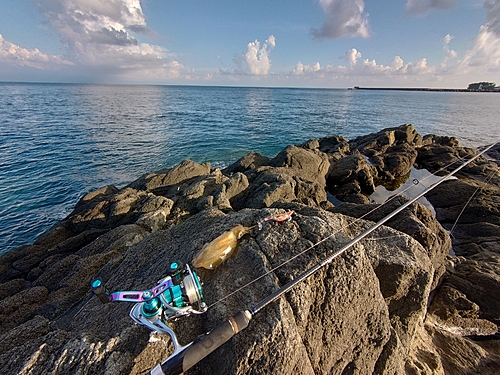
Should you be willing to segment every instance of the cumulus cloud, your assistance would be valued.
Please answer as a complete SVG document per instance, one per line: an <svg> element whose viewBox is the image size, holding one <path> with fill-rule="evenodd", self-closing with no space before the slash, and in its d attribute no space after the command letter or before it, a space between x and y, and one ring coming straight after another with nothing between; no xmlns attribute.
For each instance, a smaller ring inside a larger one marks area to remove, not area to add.
<svg viewBox="0 0 500 375"><path fill-rule="evenodd" d="M299 61L296 65L295 69L292 71L292 75L302 75L317 72L321 70L321 66L319 62L314 63L316 64L309 65L305 65L303 64Z"/></svg>
<svg viewBox="0 0 500 375"><path fill-rule="evenodd" d="M408 0L406 6L407 10L412 14L426 15L428 13L434 8L441 9L449 9L455 6L455 0Z"/></svg>
<svg viewBox="0 0 500 375"><path fill-rule="evenodd" d="M369 35L368 14L364 12L365 5L363 0L319 0L320 5L326 14L326 19L320 29L312 28L312 33L313 37L318 39L329 38L337 38L346 36L367 38Z"/></svg>
<svg viewBox="0 0 500 375"><path fill-rule="evenodd" d="M246 52L241 55L235 56L234 61L237 66L237 69L233 71L229 70L224 71L220 69L220 73L226 75L234 75L232 74L241 75L246 74L260 76L268 75L270 73L271 65L271 61L269 57L270 52L276 47L276 39L274 35L270 35L267 40L263 43L262 48L260 41L256 39L255 41L248 43Z"/></svg>
<svg viewBox="0 0 500 375"><path fill-rule="evenodd" d="M173 59L173 55L164 48L146 43L140 43L135 35L150 35L151 31L147 26L145 17L139 0L36 0L38 10L44 15L60 34L62 43L66 50L66 58L75 64L91 71L100 71L104 74L134 76L146 78L173 78L179 76L184 67Z"/></svg>
<svg viewBox="0 0 500 375"><path fill-rule="evenodd" d="M399 56L395 56L392 61L391 66L397 71L403 68L404 66L404 60Z"/></svg>
<svg viewBox="0 0 500 375"><path fill-rule="evenodd" d="M346 58L350 66L351 67L355 66L357 62L358 59L361 58L361 53L354 48L352 49L351 49L346 52Z"/></svg>
<svg viewBox="0 0 500 375"><path fill-rule="evenodd" d="M6 41L0 33L0 61L9 64L16 66L23 66L30 67L42 70L57 70L63 67L74 65L73 63L59 56L46 54L37 49L29 49L23 48L13 43Z"/></svg>
<svg viewBox="0 0 500 375"><path fill-rule="evenodd" d="M428 66L427 59L423 58L413 62L405 63L403 59L399 56L394 57L390 65L379 64L375 60L365 59L361 59L362 53L354 48L347 51L345 55L347 63L345 66L326 65L322 68L318 62L312 65L305 65L299 62L296 67L290 74L296 76L305 76L323 78L331 78L336 79L340 78L349 79L358 79L361 77L370 77L376 79L389 76L406 78L411 76L420 79L424 76L428 77L436 72L436 68Z"/></svg>
<svg viewBox="0 0 500 375"><path fill-rule="evenodd" d="M485 24L481 26L474 41L473 48L467 51L455 70L462 73L475 72L476 74L488 72L500 72L500 0L486 0L483 6L487 12Z"/></svg>
<svg viewBox="0 0 500 375"><path fill-rule="evenodd" d="M449 48L449 44L453 38L454 37L449 34L448 34L444 37L443 42L443 49L447 54L446 60L450 58L453 58L457 57L457 52Z"/></svg>

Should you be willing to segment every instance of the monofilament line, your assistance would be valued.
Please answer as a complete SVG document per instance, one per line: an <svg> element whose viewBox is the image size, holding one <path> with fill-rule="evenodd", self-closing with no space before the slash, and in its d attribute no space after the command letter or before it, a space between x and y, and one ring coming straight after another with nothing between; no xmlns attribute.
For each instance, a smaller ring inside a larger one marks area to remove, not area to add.
<svg viewBox="0 0 500 375"><path fill-rule="evenodd" d="M464 160L462 164L451 172L444 176L439 180L425 189L414 198L399 207L390 214L382 219L366 231L362 232L363 236L359 235L349 242L342 248L329 257L327 263L321 263L320 267L330 262L354 244L358 242L401 211L419 199L429 191L450 178L457 172L486 152L499 142L495 142L484 149L479 153L470 159L459 158L456 160L439 169L436 173L439 173L457 162ZM209 309L225 300L256 282L269 275L278 269L284 266L300 256L323 243L343 230L348 228L369 215L385 206L394 199L414 186L419 184L434 175L430 174L419 181L413 181L413 185L410 185L406 188L388 199L382 204L369 211L345 226L339 228L328 236L300 252L289 259L274 267L262 275L252 280L223 297L208 306ZM259 304L258 311L272 301L267 298L265 303L261 307ZM317 270L311 272L307 275L301 275L302 280ZM293 280L286 285L292 284ZM292 287L291 285L287 290Z"/></svg>

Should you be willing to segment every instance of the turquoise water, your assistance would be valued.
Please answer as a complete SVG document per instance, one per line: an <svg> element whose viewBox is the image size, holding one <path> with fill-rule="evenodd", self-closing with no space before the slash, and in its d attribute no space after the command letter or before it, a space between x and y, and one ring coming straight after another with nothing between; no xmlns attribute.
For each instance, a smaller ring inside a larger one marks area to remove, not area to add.
<svg viewBox="0 0 500 375"><path fill-rule="evenodd" d="M70 213L78 199L87 192L108 184L120 187L146 173L169 167L187 158L200 162L209 161L216 167L224 166L253 150L272 157L288 144L297 144L313 138L340 134L350 139L389 127L411 122L421 134L455 135L464 145L477 146L489 143L498 138L498 120L500 116L500 95L484 93L458 93L262 88L168 86L145 86L0 83L0 254L32 241L39 235Z"/></svg>

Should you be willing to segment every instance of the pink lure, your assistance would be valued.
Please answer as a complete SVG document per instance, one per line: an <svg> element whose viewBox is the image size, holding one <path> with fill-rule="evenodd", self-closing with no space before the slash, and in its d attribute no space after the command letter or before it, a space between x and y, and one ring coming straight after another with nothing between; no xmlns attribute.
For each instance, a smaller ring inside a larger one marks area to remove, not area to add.
<svg viewBox="0 0 500 375"><path fill-rule="evenodd" d="M290 221L294 212L293 210L284 213L274 214L276 215L271 215L261 220L258 224L259 230L263 229L262 228L262 223L273 221L278 222Z"/></svg>

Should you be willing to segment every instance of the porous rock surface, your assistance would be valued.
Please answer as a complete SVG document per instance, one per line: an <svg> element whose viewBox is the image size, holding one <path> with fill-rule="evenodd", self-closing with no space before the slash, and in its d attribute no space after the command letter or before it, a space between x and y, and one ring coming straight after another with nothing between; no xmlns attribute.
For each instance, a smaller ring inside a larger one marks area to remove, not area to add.
<svg viewBox="0 0 500 375"><path fill-rule="evenodd" d="M314 139L299 146L289 146L272 159L253 152L221 171L187 160L174 167L147 174L122 189L108 185L83 197L69 216L33 244L16 249L0 258L0 367L4 373L33 374L143 374L165 359L174 349L167 335L153 334L127 317L132 304L122 303L101 304L90 292L90 281L99 275L110 290L141 290L152 287L165 275L168 264L173 260L189 263L202 246L236 224L251 226L270 214L294 210L293 221L267 224L241 239L237 255L213 271L200 270L206 302L210 307L206 314L184 318L172 323L182 344L190 341L242 309L246 309L327 256L409 199L401 196L382 206L370 203L369 195L379 183L390 184L408 177L412 167L450 171L477 151L460 146L454 137L420 136L410 124L349 140L339 136ZM426 196L435 208L437 221L430 210L417 202L255 316L249 326L193 368L192 373L212 374L495 374L500 370L499 311L500 269L499 162L481 158L462 170L459 179L443 183ZM237 293L232 292L265 274L269 273ZM331 195L346 203L334 207ZM451 247L457 256L448 256ZM451 231L452 240L443 227Z"/></svg>

